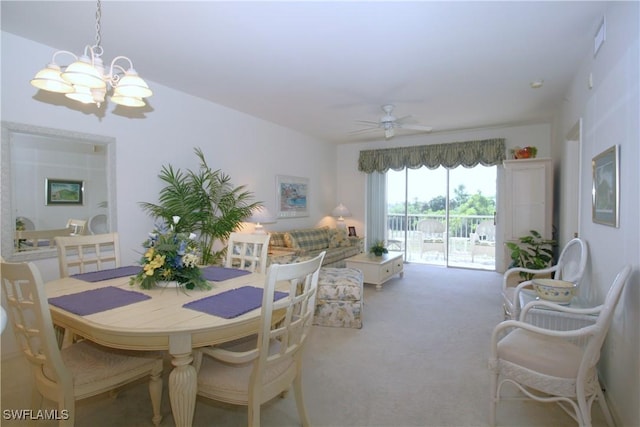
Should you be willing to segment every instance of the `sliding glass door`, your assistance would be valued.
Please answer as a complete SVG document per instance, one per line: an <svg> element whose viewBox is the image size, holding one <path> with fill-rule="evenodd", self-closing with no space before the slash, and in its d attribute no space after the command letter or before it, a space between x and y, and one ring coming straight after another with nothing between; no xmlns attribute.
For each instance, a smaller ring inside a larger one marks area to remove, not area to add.
<svg viewBox="0 0 640 427"><path fill-rule="evenodd" d="M432 170L424 167L419 169L408 169L387 172L387 220L388 224L387 239L390 250L404 251L405 261L451 266L490 269L495 269L495 229L494 218L496 206L496 167L478 166L474 168L458 168L450 170L442 167Z"/></svg>

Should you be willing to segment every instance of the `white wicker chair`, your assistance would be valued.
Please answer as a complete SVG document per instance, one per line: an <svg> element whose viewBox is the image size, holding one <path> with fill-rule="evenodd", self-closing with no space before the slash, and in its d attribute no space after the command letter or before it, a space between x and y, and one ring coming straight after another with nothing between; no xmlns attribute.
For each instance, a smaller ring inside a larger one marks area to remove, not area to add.
<svg viewBox="0 0 640 427"><path fill-rule="evenodd" d="M89 230L90 234L102 234L109 233L108 217L104 214L99 214L92 216L89 220L87 225Z"/></svg>
<svg viewBox="0 0 640 427"><path fill-rule="evenodd" d="M260 426L260 409L262 404L287 391L293 383L298 411L303 426L310 426L302 395L302 352L312 325L314 314L319 272L325 253L323 253L310 260L292 264L274 264L270 266L264 288L260 326L256 339L247 339L238 341L235 346L209 347L195 351L194 365L198 371L198 395L215 400L248 407L248 426ZM273 302L274 292L277 284L288 282L288 296Z"/></svg>
<svg viewBox="0 0 640 427"><path fill-rule="evenodd" d="M446 231L446 227L444 223L440 221L432 219L426 219L418 222L416 226L416 231L418 231L420 236L420 256L422 257L425 252L434 252L441 253L444 259L445 253L445 243L444 234Z"/></svg>
<svg viewBox="0 0 640 427"><path fill-rule="evenodd" d="M565 313L598 315L595 324L572 330L559 331L541 328L522 321L508 320L501 323L493 330L489 363L491 374L491 396L489 422L492 427L496 424L496 405L501 400L511 400L507 398L501 398L501 387L507 383L514 384L527 398L543 402L556 402L582 426L591 426L591 405L597 398L609 427L613 427L613 421L598 379L597 366L602 345L607 334L614 311L630 275L631 267L626 265L617 275L602 305L587 309L575 309L545 301L533 301L523 308L521 319L525 319L529 310L535 307L540 307ZM519 396L511 399L523 399Z"/></svg>
<svg viewBox="0 0 640 427"><path fill-rule="evenodd" d="M558 259L557 264L545 269L535 270L518 267L509 269L504 273L502 287L503 305L505 318L516 320L520 318L519 293L523 288L531 287L532 284L530 280L519 283L513 282L513 277L518 275L521 272L539 275L553 275L554 279L567 281L579 284L583 277L588 256L588 249L586 241L578 238L574 238L564 247Z"/></svg>
<svg viewBox="0 0 640 427"><path fill-rule="evenodd" d="M50 310L42 279L35 265L31 263L3 263L1 270L2 289L6 297L9 315L19 345L29 363L34 384L32 408L37 409L41 407L43 397L58 404L61 426L73 426L75 417L75 401L111 391L123 385L150 375L149 390L153 411L153 422L157 427L161 420L160 407L162 392L162 379L163 361L161 355L143 352L125 352L102 347L87 340L71 345L63 350L59 349L55 337Z"/></svg>
<svg viewBox="0 0 640 427"><path fill-rule="evenodd" d="M270 234L252 234L232 232L228 240L226 255L225 267L233 267L264 274L266 271Z"/></svg>
<svg viewBox="0 0 640 427"><path fill-rule="evenodd" d="M471 255L471 261L474 262L477 255L485 255L495 259L496 239L495 241L496 233L496 228L493 220L486 220L479 223L474 233L471 233L470 237Z"/></svg>

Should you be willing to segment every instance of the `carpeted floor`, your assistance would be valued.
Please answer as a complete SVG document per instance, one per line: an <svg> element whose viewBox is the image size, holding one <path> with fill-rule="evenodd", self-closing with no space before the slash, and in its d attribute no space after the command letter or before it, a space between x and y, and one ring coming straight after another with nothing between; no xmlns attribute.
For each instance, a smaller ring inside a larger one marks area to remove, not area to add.
<svg viewBox="0 0 640 427"><path fill-rule="evenodd" d="M489 404L487 360L491 330L502 318L500 295L501 276L494 272L454 269L413 264L406 264L404 279L394 278L378 292L373 285L365 285L364 327L359 330L315 326L305 353L304 378L305 401L311 422L314 426L348 427L353 426L407 427L420 426L487 426ZM102 395L77 404L76 427L151 426L151 410L145 382L124 389L115 400ZM503 402L498 407L498 426L576 426L575 422L556 405L531 402ZM2 409L25 409L29 407L31 389L26 365L20 357L2 362ZM247 420L245 408L198 400L193 426L244 426ZM283 399L277 399L262 406L262 426L299 426L293 391ZM162 426L174 426L165 382ZM593 405L594 426L604 425L599 407ZM2 417L2 426L23 426L25 422L8 421ZM38 422L38 426L57 425L52 422ZM165 378L171 368L167 361Z"/></svg>

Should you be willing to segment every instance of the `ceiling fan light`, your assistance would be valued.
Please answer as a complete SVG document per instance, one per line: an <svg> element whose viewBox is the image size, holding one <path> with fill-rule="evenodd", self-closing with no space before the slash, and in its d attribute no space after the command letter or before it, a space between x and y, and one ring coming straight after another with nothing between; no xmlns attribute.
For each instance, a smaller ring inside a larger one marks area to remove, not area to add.
<svg viewBox="0 0 640 427"><path fill-rule="evenodd" d="M78 85L74 85L74 92L65 94L65 96L76 101L80 102L84 104L90 104L95 102L92 94L90 88L84 86Z"/></svg>
<svg viewBox="0 0 640 427"><path fill-rule="evenodd" d="M138 97L126 96L118 95L114 94L111 98L111 101L119 105L130 107L142 107L146 105L142 99Z"/></svg>
<svg viewBox="0 0 640 427"><path fill-rule="evenodd" d="M98 88L106 88L106 83L103 79L102 75L92 63L88 56L83 55L76 61L69 65L65 71L61 75L64 80L75 85L81 85L91 89Z"/></svg>
<svg viewBox="0 0 640 427"><path fill-rule="evenodd" d="M120 96L142 98L148 97L153 94L146 82L132 69L130 69L125 74L118 82L114 90L114 96Z"/></svg>
<svg viewBox="0 0 640 427"><path fill-rule="evenodd" d="M56 63L51 63L46 67L39 71L30 82L36 88L52 92L61 93L70 93L74 91L73 86L61 77L61 69Z"/></svg>
<svg viewBox="0 0 640 427"><path fill-rule="evenodd" d="M394 136L394 131L393 127L387 127L389 128L385 128L385 138L388 139Z"/></svg>

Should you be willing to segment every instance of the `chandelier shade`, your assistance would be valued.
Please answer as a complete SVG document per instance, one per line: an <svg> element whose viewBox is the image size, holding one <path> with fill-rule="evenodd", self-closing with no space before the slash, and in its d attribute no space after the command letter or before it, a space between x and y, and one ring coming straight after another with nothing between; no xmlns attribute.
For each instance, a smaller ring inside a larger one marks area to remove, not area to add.
<svg viewBox="0 0 640 427"><path fill-rule="evenodd" d="M94 58L93 62L88 56L83 55L76 61L69 65L61 75L63 79L72 84L85 87L90 89L106 87L106 83L103 79L103 73L100 72L97 67L103 68L102 65L102 61L98 58Z"/></svg>
<svg viewBox="0 0 640 427"><path fill-rule="evenodd" d="M66 97L85 104L89 104L94 102L94 99L90 89L87 87L80 85L74 85L74 92L69 93L65 94Z"/></svg>
<svg viewBox="0 0 640 427"><path fill-rule="evenodd" d="M55 51L52 60L44 69L40 70L30 82L36 88L47 91L64 94L68 98L86 104L95 104L99 107L104 101L107 94L111 95L112 102L121 105L131 107L142 107L146 105L143 99L152 96L152 92L148 85L134 70L132 61L124 56L117 56L106 70L101 57L103 50L101 44L100 24L101 12L101 1L98 0L96 16L96 44L92 46L86 45L83 55L77 56L69 51ZM65 66L58 65L55 58L61 54L69 55L74 59L69 65ZM115 64L119 60L126 60L130 66L125 70L122 66Z"/></svg>
<svg viewBox="0 0 640 427"><path fill-rule="evenodd" d="M145 81L139 77L133 68L130 68L120 80L114 90L114 95L129 97L142 98L151 96L152 92Z"/></svg>
<svg viewBox="0 0 640 427"><path fill-rule="evenodd" d="M114 94L110 100L116 104L131 107L141 107L145 105L145 102L141 99L136 97L122 96Z"/></svg>
<svg viewBox="0 0 640 427"><path fill-rule="evenodd" d="M29 82L36 88L52 92L61 93L69 93L74 91L73 85L68 82L61 77L61 69L56 63L50 63L47 67L38 72L34 78Z"/></svg>

